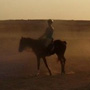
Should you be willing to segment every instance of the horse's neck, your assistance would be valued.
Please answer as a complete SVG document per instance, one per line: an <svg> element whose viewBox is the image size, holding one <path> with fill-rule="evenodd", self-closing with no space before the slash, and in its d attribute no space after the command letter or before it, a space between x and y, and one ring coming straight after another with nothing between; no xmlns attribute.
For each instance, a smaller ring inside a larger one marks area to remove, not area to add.
<svg viewBox="0 0 90 90"><path fill-rule="evenodd" d="M39 49L39 40L31 40L33 41L28 43L30 43L29 47L30 45L30 49L31 47L33 51L37 56Z"/></svg>
<svg viewBox="0 0 90 90"><path fill-rule="evenodd" d="M35 48L38 42L39 41L35 39L31 39L33 40L29 41L29 44L31 48Z"/></svg>

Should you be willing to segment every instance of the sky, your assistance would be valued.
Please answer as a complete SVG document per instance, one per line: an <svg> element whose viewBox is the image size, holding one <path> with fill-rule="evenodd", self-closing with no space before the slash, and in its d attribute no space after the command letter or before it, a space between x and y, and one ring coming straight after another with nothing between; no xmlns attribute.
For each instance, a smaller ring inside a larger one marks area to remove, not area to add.
<svg viewBox="0 0 90 90"><path fill-rule="evenodd" d="M15 19L60 19L64 20L62 19L67 20L90 20L90 0L0 0L0 20Z"/></svg>

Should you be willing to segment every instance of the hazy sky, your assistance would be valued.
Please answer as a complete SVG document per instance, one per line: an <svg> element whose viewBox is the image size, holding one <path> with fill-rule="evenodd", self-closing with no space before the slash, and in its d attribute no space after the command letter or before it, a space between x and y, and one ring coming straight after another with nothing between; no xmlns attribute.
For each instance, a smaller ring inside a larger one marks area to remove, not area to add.
<svg viewBox="0 0 90 90"><path fill-rule="evenodd" d="M90 0L0 0L0 20L11 19L50 19L48 18L55 19L68 19L73 20L71 19L80 20L90 20Z"/></svg>

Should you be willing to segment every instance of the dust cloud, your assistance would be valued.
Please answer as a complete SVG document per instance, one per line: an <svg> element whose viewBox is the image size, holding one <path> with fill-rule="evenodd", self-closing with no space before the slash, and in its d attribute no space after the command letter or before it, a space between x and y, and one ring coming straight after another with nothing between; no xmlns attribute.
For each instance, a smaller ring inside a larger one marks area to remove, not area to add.
<svg viewBox="0 0 90 90"><path fill-rule="evenodd" d="M18 20L14 21L13 20L9 21L0 21L0 77L8 76L11 77L18 77L34 75L36 73L37 69L36 57L33 52L29 52L23 51L22 53L18 52L20 38L23 36L24 37L30 37L36 39L40 37L44 32L47 25L47 22L44 20L26 20L28 21L22 20ZM53 24L55 30L54 31L54 36L53 34L54 39L58 39L65 40L67 43L67 49L65 55L67 61L66 62L66 73L70 72L79 73L89 73L90 71L90 22L88 21L69 21L59 20L55 20ZM56 55L52 55L54 56L47 57L48 64L53 74L53 75L59 73L60 73L60 68L61 68L59 63L57 63L57 57ZM44 65L42 59L41 62L41 66L40 68L41 72L41 76L42 74L46 75L48 72L45 66Z"/></svg>
<svg viewBox="0 0 90 90"><path fill-rule="evenodd" d="M33 74L35 70L36 72L36 57L33 52L30 52L30 53L23 51L25 52L20 53L18 52L19 42L21 37L30 37L36 39L40 37L44 32L46 27L47 27L47 22L43 20L30 20L26 21L1 21L0 24L0 29L1 33L0 34L0 55L1 69L2 70L1 73L3 73L5 75L4 73L8 73L9 68L10 70L9 72L13 71L14 68L16 72L15 73L19 70L19 72L25 73L32 74L32 68L34 68L33 72ZM72 62L73 61L69 59L72 58L74 58L72 59L76 61L74 62L78 62L78 59L82 60L85 59L85 61L90 57L89 52L90 54L90 48L89 50L90 44L90 26L90 22L80 21L64 21L56 20L53 25L54 29L54 36L53 34L54 39L58 39L65 40L67 43L67 49L65 55L66 59L67 57L67 62L69 65L68 61ZM59 72L60 66L56 61L57 58L55 54L54 56L48 57L47 57L49 65L52 70L52 71ZM42 69L44 66L42 60L41 61L41 71L43 71ZM23 72L23 69L25 69L25 72ZM19 68L20 69L22 70L20 72ZM2 64L5 63L5 65ZM67 69L69 67L68 65ZM54 64L55 63L56 63L56 65ZM3 70L4 67L4 72ZM9 64L10 62L10 66Z"/></svg>

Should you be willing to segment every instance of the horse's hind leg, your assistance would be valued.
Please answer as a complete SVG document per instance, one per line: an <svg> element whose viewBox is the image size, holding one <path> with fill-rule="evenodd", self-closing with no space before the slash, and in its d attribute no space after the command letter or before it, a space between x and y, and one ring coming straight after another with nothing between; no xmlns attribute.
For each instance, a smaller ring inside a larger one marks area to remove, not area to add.
<svg viewBox="0 0 90 90"><path fill-rule="evenodd" d="M37 76L38 76L40 72L40 59L41 58L37 57L37 71L38 69Z"/></svg>
<svg viewBox="0 0 90 90"><path fill-rule="evenodd" d="M64 65L65 65L66 59L64 56L62 57L64 61Z"/></svg>
<svg viewBox="0 0 90 90"><path fill-rule="evenodd" d="M58 59L60 60L61 66L61 74L65 74L65 62L66 60L64 56L59 56Z"/></svg>
<svg viewBox="0 0 90 90"><path fill-rule="evenodd" d="M45 64L45 66L46 66L48 70L50 75L52 75L52 74L49 68L45 57L44 56L43 60Z"/></svg>

